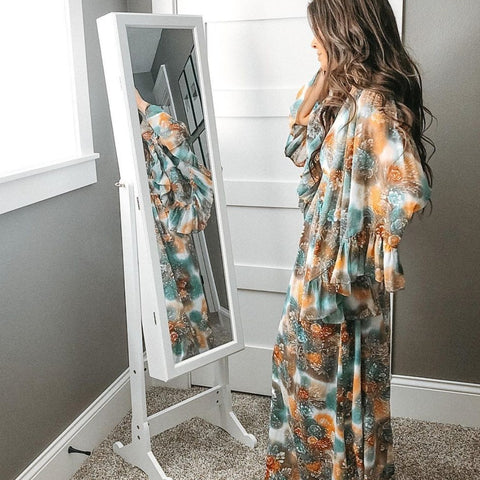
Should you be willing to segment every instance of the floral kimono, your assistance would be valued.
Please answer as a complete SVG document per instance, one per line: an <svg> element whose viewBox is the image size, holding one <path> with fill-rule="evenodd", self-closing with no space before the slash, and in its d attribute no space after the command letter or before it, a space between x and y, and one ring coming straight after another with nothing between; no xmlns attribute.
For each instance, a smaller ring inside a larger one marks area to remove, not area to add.
<svg viewBox="0 0 480 480"><path fill-rule="evenodd" d="M299 203L304 215L304 226L273 353L273 384L266 475L266 480L374 480L394 478L393 439L390 417L390 354L389 293L404 288L404 279L397 249L406 225L414 213L425 206L430 196L430 189L414 143L395 121L397 111L393 99L382 105L379 95L372 91L352 89L353 101L347 100L338 113L330 130L325 134L319 120L323 104L317 102L310 115L307 127L295 124L294 120L307 86L301 89L291 110L290 131L285 152L303 171L298 189ZM318 152L321 172L312 171L310 160Z"/></svg>
<svg viewBox="0 0 480 480"><path fill-rule="evenodd" d="M159 106L148 105L141 126L148 179L157 240L172 348L176 362L188 358L212 347L214 340L208 317L208 310L191 232L203 231L209 218L213 201L212 181L210 172L199 164L188 143L188 133L185 125L175 120Z"/></svg>

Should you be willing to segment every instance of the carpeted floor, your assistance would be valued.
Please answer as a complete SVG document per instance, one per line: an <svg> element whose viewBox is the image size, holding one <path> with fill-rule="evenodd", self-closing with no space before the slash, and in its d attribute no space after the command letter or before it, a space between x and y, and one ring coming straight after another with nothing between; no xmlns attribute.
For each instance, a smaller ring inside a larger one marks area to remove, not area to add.
<svg viewBox="0 0 480 480"><path fill-rule="evenodd" d="M253 433L258 441L257 447L252 450L238 443L222 430L199 419L194 419L152 438L152 450L165 472L175 480L263 480L270 397L233 393L233 406L237 416L249 433ZM405 418L393 418L397 480L480 480L480 429L421 421ZM128 464L112 450L113 442L120 440L124 445L130 443L130 414L105 439L70 480L137 480L149 478L141 470ZM204 390L198 386L188 390L179 390L154 387L147 392L148 415L158 411Z"/></svg>

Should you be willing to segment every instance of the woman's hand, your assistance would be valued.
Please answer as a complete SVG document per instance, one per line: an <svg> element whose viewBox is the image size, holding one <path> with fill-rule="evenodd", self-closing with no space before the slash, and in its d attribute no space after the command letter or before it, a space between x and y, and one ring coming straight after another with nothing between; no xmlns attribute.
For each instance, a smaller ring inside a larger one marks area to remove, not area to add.
<svg viewBox="0 0 480 480"><path fill-rule="evenodd" d="M139 93L137 89L135 89L135 92L137 107L144 115L145 113L145 111L149 104L149 103L144 100L143 99Z"/></svg>
<svg viewBox="0 0 480 480"><path fill-rule="evenodd" d="M327 87L325 79L326 77L326 71L320 68L315 79L313 84L307 88L304 97L304 99L297 112L295 122L296 124L307 125L308 123L310 112L317 101L322 101L326 97Z"/></svg>

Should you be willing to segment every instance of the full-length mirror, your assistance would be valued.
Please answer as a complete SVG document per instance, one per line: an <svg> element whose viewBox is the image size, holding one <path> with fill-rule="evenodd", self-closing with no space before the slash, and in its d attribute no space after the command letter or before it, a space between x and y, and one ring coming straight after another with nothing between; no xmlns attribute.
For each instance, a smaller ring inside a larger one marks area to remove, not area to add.
<svg viewBox="0 0 480 480"><path fill-rule="evenodd" d="M177 362L232 340L229 310L214 202L213 186L198 75L198 69L192 29L126 27L148 180L151 197L154 226L159 253L173 355Z"/></svg>
<svg viewBox="0 0 480 480"><path fill-rule="evenodd" d="M98 21L105 72L122 182L131 180L140 210L136 214L143 327L150 369L158 378L167 379L243 348L238 322L237 305L224 196L213 111L213 106L200 17L118 14L111 14ZM118 89L118 75L123 89Z"/></svg>

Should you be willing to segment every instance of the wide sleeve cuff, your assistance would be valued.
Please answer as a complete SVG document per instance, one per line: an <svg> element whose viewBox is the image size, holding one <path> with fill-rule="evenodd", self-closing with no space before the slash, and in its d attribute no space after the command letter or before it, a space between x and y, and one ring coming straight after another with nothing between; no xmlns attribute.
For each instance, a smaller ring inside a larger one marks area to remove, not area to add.
<svg viewBox="0 0 480 480"><path fill-rule="evenodd" d="M146 119L154 131L161 144L165 146L169 151L175 154L175 150L185 142L189 137L188 129L184 123L175 119L159 106L150 104L146 110Z"/></svg>
<svg viewBox="0 0 480 480"><path fill-rule="evenodd" d="M387 292L394 292L405 288L405 279L399 257L398 248L399 237L395 235L386 236L374 231L368 235L363 233L344 240L339 247L334 265L330 276L325 278L326 282L333 286L336 292L346 296L351 295L351 286L358 277L365 275L378 282L383 283Z"/></svg>
<svg viewBox="0 0 480 480"><path fill-rule="evenodd" d="M211 213L213 202L213 192L211 175L209 171L200 165L198 168L192 167L188 167L188 172L182 172L189 179L189 194L186 198L176 194L174 195L175 201L169 212L168 219L168 229L181 234L188 234L203 230L206 226Z"/></svg>
<svg viewBox="0 0 480 480"><path fill-rule="evenodd" d="M165 219L168 230L181 234L190 234L204 229L210 216L213 203L213 186L211 172L199 163L188 142L189 136L186 126L181 122L177 121L157 105L150 105L146 110L146 118L153 130L156 138L155 156L156 162L155 189L163 208L168 210L168 214ZM160 207L157 201L155 206Z"/></svg>
<svg viewBox="0 0 480 480"><path fill-rule="evenodd" d="M318 71L310 80L303 85L297 93L296 98L289 111L289 134L286 142L285 151L285 155L291 159L296 166L303 167L308 158L306 141L307 139L307 126L296 123L296 119L297 113L304 100L307 89L313 84L318 73Z"/></svg>
<svg viewBox="0 0 480 480"><path fill-rule="evenodd" d="M301 167L305 165L307 158L307 148L306 143L307 131L307 127L302 125L294 124L291 128L287 140L284 153L287 157L291 159L296 166Z"/></svg>

